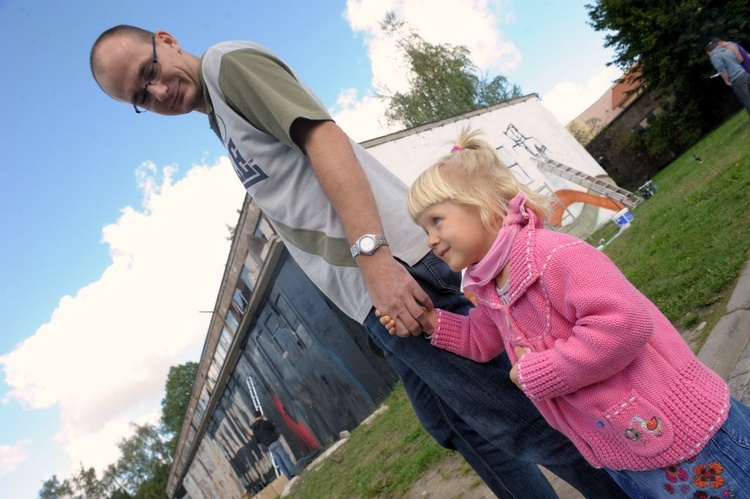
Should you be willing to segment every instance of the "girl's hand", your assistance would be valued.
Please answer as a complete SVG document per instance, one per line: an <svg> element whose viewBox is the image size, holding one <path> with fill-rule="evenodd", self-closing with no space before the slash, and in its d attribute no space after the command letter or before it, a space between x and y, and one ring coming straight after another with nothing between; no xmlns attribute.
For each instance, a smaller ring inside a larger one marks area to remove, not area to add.
<svg viewBox="0 0 750 499"><path fill-rule="evenodd" d="M518 364L524 355L530 352L530 349L522 347L515 347L515 353L517 357L518 361L513 366L510 372L510 379L516 386L520 388L518 377Z"/></svg>
<svg viewBox="0 0 750 499"><path fill-rule="evenodd" d="M380 317L380 322L388 331L390 335L396 334L396 323L394 319L387 315L383 315L379 309L376 309L375 312L376 317Z"/></svg>

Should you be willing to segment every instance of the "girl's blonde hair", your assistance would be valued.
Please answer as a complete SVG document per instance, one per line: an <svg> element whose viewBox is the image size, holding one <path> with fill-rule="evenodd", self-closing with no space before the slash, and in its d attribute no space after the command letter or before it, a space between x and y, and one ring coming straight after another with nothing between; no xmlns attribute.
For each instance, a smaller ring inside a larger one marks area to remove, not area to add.
<svg viewBox="0 0 750 499"><path fill-rule="evenodd" d="M486 141L476 138L483 132L464 128L452 151L422 173L411 186L407 201L410 214L414 220L430 206L447 201L450 201L474 207L478 210L484 226L491 231L499 230L498 219L505 219L509 201L521 191L525 193L527 199L525 206L535 212L544 220L548 220L550 209L549 197L538 194L519 182L503 163L493 146Z"/></svg>

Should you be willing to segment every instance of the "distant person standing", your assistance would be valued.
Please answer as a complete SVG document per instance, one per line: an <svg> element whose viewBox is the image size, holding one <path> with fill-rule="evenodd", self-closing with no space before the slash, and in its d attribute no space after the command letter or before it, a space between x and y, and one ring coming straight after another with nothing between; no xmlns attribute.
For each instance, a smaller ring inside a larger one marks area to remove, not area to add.
<svg viewBox="0 0 750 499"><path fill-rule="evenodd" d="M715 38L711 40L717 42L719 46L723 46L733 52L735 56L738 60L746 72L750 73L750 56L746 50L739 43L732 41L728 41L722 40L718 38Z"/></svg>
<svg viewBox="0 0 750 499"><path fill-rule="evenodd" d="M292 471L294 467L288 454L279 440L279 435L274 424L270 421L266 419L260 411L256 410L255 413L256 420L251 426L255 440L260 445L262 450L270 452L277 466L287 479L291 479L294 475Z"/></svg>
<svg viewBox="0 0 750 499"><path fill-rule="evenodd" d="M743 68L735 54L729 49L723 46L716 40L711 40L706 47L706 52L710 59L714 67L721 76L725 84L731 87L733 91L742 103L750 115L750 74Z"/></svg>

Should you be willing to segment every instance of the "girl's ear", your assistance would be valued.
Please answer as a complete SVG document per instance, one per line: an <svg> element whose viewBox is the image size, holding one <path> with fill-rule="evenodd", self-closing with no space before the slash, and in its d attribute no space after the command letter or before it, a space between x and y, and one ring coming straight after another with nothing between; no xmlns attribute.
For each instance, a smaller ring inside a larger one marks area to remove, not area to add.
<svg viewBox="0 0 750 499"><path fill-rule="evenodd" d="M498 208L494 206L494 208L491 212L487 214L487 218L491 225L493 231L499 231L502 227L504 216Z"/></svg>

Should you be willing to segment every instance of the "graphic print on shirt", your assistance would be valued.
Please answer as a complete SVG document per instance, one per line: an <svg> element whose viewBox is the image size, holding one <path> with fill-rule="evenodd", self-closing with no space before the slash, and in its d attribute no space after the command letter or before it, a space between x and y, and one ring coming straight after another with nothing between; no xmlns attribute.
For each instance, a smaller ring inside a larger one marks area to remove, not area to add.
<svg viewBox="0 0 750 499"><path fill-rule="evenodd" d="M246 189L259 182L268 178L268 175L251 159L250 161L246 161L239 150L235 145L232 139L230 138L227 145L227 149L233 162L234 169L239 178Z"/></svg>

